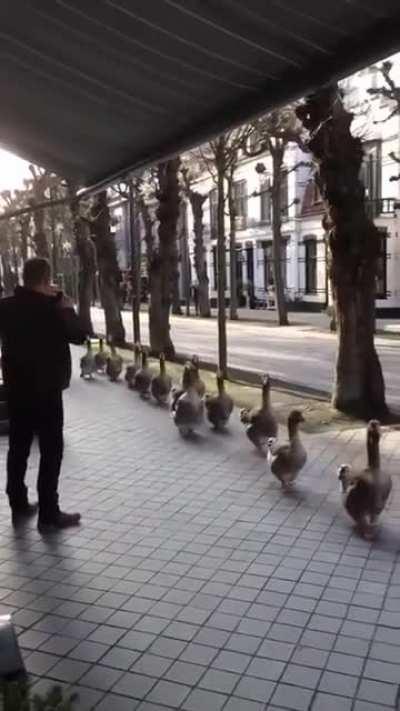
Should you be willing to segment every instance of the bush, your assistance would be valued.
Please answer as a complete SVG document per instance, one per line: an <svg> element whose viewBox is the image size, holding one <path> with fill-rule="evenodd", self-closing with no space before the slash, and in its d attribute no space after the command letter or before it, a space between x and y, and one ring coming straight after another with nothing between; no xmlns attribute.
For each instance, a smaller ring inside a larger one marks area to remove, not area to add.
<svg viewBox="0 0 400 711"><path fill-rule="evenodd" d="M2 687L2 700L3 702L2 711L73 711L77 695L75 694L64 697L61 687L55 686L43 696L31 692L29 685L25 682L14 681L10 682L5 682Z"/></svg>

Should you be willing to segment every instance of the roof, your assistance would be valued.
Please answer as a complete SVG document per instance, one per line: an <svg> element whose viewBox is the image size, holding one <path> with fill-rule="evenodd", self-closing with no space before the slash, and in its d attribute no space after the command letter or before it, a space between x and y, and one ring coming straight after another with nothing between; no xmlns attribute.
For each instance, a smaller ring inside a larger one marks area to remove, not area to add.
<svg viewBox="0 0 400 711"><path fill-rule="evenodd" d="M331 78L343 75L400 49L400 0L256 0L88 0L2 0L0 7L0 88L2 100L0 116L0 144L20 156L88 185L180 152L258 113L302 95Z"/></svg>

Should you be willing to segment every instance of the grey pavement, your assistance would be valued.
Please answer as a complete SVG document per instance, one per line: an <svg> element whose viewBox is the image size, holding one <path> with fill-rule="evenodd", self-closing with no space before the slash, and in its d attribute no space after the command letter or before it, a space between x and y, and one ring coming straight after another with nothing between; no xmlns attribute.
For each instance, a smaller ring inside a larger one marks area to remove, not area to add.
<svg viewBox="0 0 400 711"><path fill-rule="evenodd" d="M269 372L274 378L297 385L310 387L327 392L331 392L336 349L336 335L306 323L285 327L274 326L270 323L242 321L227 322L228 341L228 357L229 365L258 372ZM171 333L177 351L190 354L196 352L205 360L217 362L217 324L215 319L203 319L171 316ZM393 405L400 406L400 339L386 337L378 335L375 339L386 382L388 402ZM104 317L101 309L93 309L94 328L104 332ZM148 314L142 311L141 318L143 343L148 343ZM132 341L132 319L129 311L124 311L123 316L128 339Z"/></svg>
<svg viewBox="0 0 400 711"><path fill-rule="evenodd" d="M178 708L187 711L308 711L397 709L400 674L400 568L399 553L400 492L397 480L400 432L385 428L382 445L383 464L395 475L394 494L375 543L359 540L342 510L335 471L338 462L364 462L364 430L350 429L304 437L309 459L293 493L285 495L267 473L265 462L251 450L236 415L226 436L217 436L205 427L195 442L181 440L167 412L129 392L122 383L111 384L99 378L91 384L75 378L66 397L66 448L61 490L63 507L83 512L81 528L42 538L32 522L14 532L4 497L0 503L0 614L13 613L27 669L38 692L57 682L79 693L78 711L164 711ZM0 450L4 485L6 442ZM31 462L29 482L34 484L37 461Z"/></svg>

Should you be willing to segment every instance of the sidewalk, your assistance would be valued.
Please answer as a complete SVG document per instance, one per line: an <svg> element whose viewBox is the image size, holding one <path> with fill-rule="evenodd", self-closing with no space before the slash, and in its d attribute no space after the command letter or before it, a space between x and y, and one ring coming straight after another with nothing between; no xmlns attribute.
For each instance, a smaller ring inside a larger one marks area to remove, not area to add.
<svg viewBox="0 0 400 711"><path fill-rule="evenodd" d="M290 311L288 315L290 325L308 325L317 330L330 332L329 323L329 318L325 312L294 311ZM277 325L277 316L275 310L267 309L258 309L240 308L238 311L239 321L253 322L259 324L263 323ZM377 332L380 335L388 334L393 335L400 335L400 319L392 318L377 319L376 324ZM212 308L211 312L213 317L217 318L217 310ZM186 317L186 308L182 305L182 316ZM194 318L195 312L192 306L189 314ZM147 312L147 306L143 304L141 310ZM123 310L129 311L131 307L127 307ZM227 309L227 318L229 318L229 309Z"/></svg>
<svg viewBox="0 0 400 711"><path fill-rule="evenodd" d="M0 614L12 612L27 667L37 691L57 682L79 692L78 711L166 711L176 709L187 711L363 711L395 711L400 681L400 588L399 539L400 491L397 480L400 432L386 431L382 443L382 461L394 473L394 494L378 540L373 545L357 538L341 508L335 469L338 462L364 460L364 430L353 429L303 437L309 454L307 465L293 494L284 496L246 440L236 414L227 436L214 435L206 427L196 443L181 440L167 412L140 400L121 383L113 385L99 378L88 384L75 377L66 397L66 445L62 484L62 502L66 509L82 511L84 524L77 530L42 539L33 523L14 533L4 497L0 501ZM0 452L4 488L6 446ZM35 466L28 472L31 486L35 480Z"/></svg>

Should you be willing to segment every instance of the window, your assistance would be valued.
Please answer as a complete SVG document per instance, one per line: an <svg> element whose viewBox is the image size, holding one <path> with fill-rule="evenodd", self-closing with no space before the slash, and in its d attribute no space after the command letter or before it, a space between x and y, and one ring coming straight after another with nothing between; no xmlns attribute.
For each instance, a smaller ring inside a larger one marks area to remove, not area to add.
<svg viewBox="0 0 400 711"><path fill-rule="evenodd" d="M377 268L375 280L375 297L379 299L387 299L387 242L386 244L387 237L387 233L385 228L379 230L380 234L380 251L377 262Z"/></svg>
<svg viewBox="0 0 400 711"><path fill-rule="evenodd" d="M210 228L212 237L216 237L218 222L218 192L216 187L210 191L209 195L210 215Z"/></svg>
<svg viewBox="0 0 400 711"><path fill-rule="evenodd" d="M273 290L275 285L274 268L273 247L272 242L263 242L262 244L264 255L264 286L265 290ZM281 274L284 287L286 287L286 252L287 246L285 241L281 246L281 257L280 261L281 265Z"/></svg>
<svg viewBox="0 0 400 711"><path fill-rule="evenodd" d="M265 223L270 224L271 220L271 201L270 178L264 178L261 183L260 188L260 221Z"/></svg>
<svg viewBox="0 0 400 711"><path fill-rule="evenodd" d="M305 294L317 294L317 240L314 238L305 239Z"/></svg>
<svg viewBox="0 0 400 711"><path fill-rule="evenodd" d="M367 206L369 214L373 218L380 214L381 210L381 176L382 170L381 149L381 145L380 141L368 141L363 144L364 155L360 173L360 179L364 186L365 190L365 197L367 201Z"/></svg>
<svg viewBox="0 0 400 711"><path fill-rule="evenodd" d="M246 229L247 207L247 184L246 180L240 180L233 183L233 196L235 207L235 211L236 225L237 229Z"/></svg>
<svg viewBox="0 0 400 711"><path fill-rule="evenodd" d="M282 173L281 182L280 200L281 206L281 214L282 220L287 220L289 216L289 206L288 208L289 203L288 182L288 174L286 170Z"/></svg>

